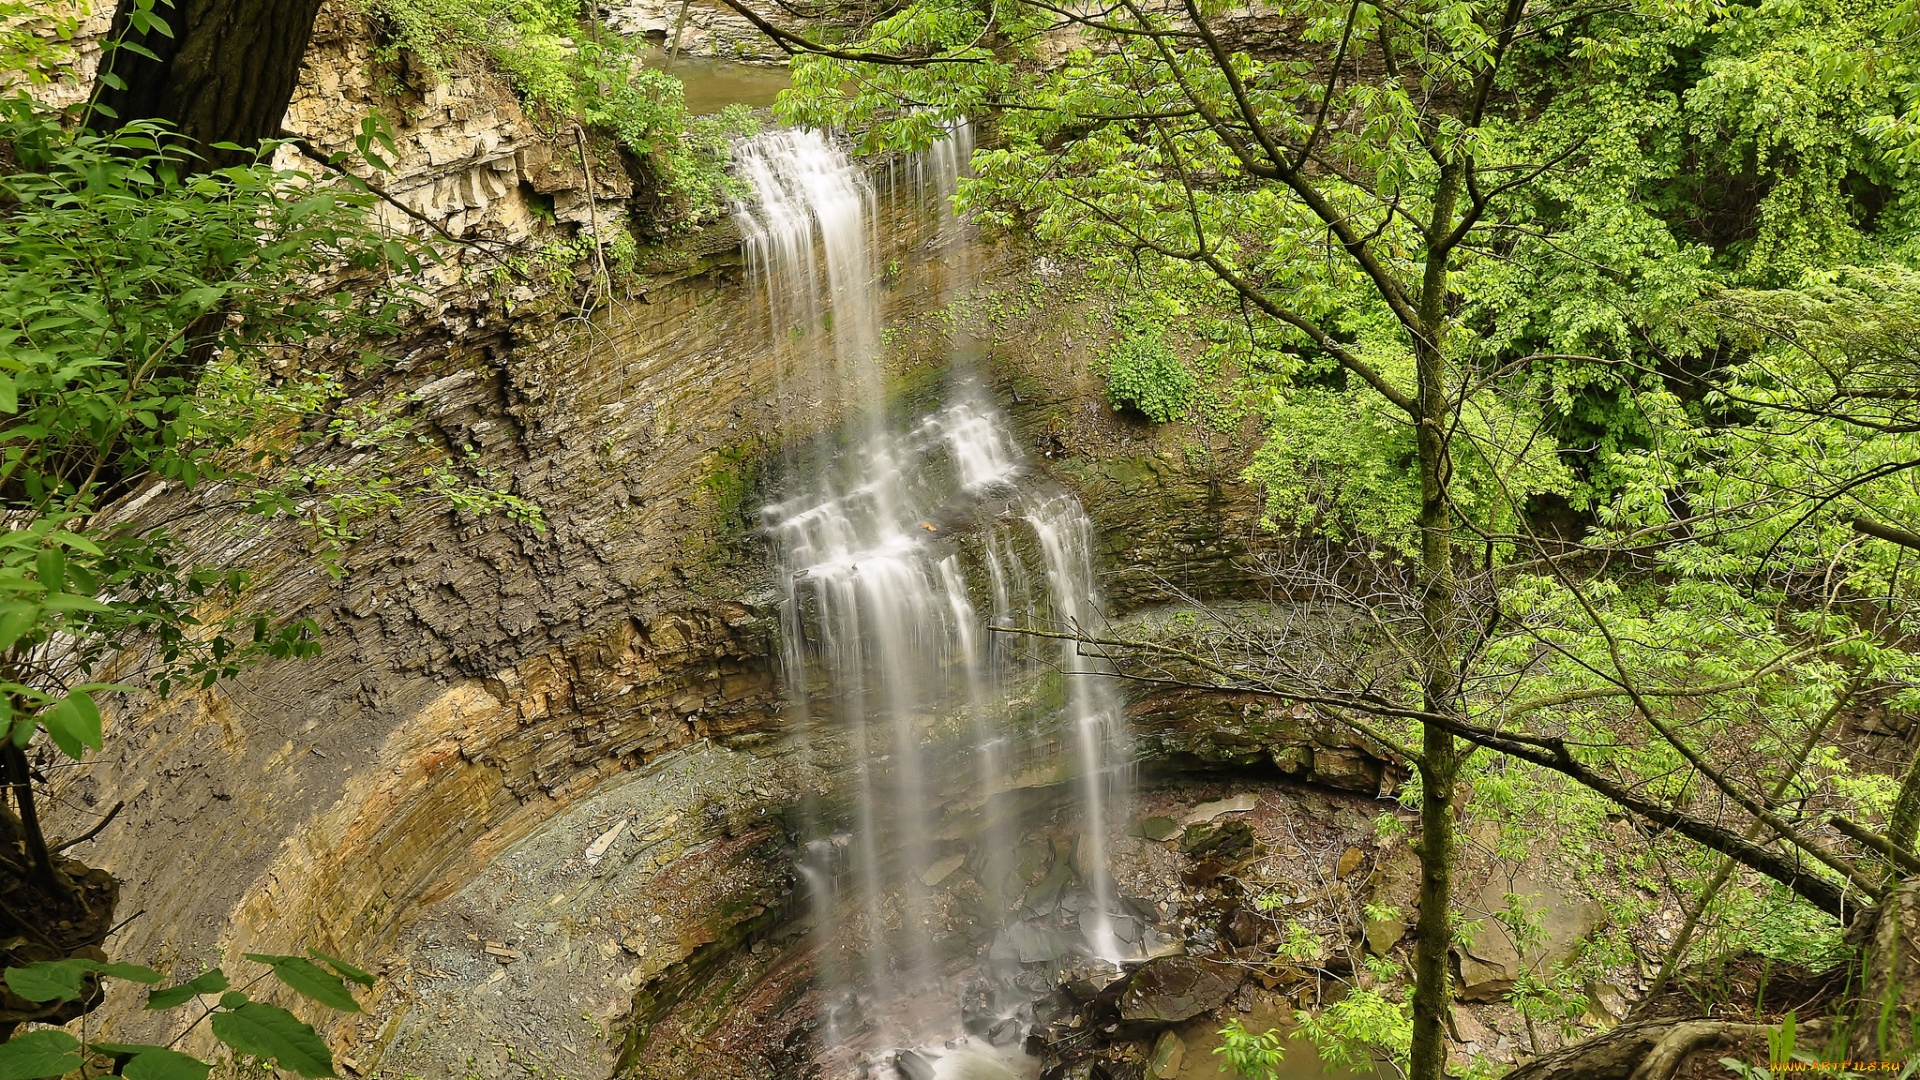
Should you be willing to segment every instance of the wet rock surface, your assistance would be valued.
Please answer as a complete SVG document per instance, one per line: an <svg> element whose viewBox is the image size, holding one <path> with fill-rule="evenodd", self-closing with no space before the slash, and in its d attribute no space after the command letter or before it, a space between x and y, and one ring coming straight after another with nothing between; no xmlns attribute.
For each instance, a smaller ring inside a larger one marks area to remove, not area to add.
<svg viewBox="0 0 1920 1080"><path fill-rule="evenodd" d="M1243 971L1230 965L1191 957L1166 957L1147 962L1129 977L1119 999L1118 1016L1123 1021L1136 1024L1159 1025L1178 1023L1217 1009L1226 1003L1239 987L1245 976Z"/></svg>
<svg viewBox="0 0 1920 1080"><path fill-rule="evenodd" d="M690 963L704 948L743 946L756 929L787 923L782 908L791 894L791 866L780 819L782 809L825 788L826 779L770 746L729 748L708 743L667 755L607 786L525 838L409 930L385 965L382 999L359 1027L366 1040L354 1053L365 1069L431 1077L466 1068L500 1076L515 1066L547 1068L566 1076L609 1075L618 1057L611 1034L632 1018L637 993L697 977ZM778 956L800 948L791 933L754 937L749 955Z"/></svg>

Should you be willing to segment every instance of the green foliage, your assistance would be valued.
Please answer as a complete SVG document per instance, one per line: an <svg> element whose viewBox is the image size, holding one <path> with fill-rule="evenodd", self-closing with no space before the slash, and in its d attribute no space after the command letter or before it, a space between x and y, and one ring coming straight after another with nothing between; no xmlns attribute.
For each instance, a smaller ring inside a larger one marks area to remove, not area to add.
<svg viewBox="0 0 1920 1080"><path fill-rule="evenodd" d="M276 978L306 997L336 1010L351 1012L361 1011L345 982L337 973L324 970L305 957L259 954L245 954L247 959L270 966Z"/></svg>
<svg viewBox="0 0 1920 1080"><path fill-rule="evenodd" d="M111 1056L120 1070L120 1074L133 1080L206 1080L212 1070L209 1064L191 1056L164 1046L149 1044L122 1044L96 1043L89 1048L95 1052Z"/></svg>
<svg viewBox="0 0 1920 1080"><path fill-rule="evenodd" d="M0 1044L0 1076L12 1080L33 1080L37 1078L61 1076L80 1068L82 1061L78 1053L82 1043L66 1032L55 1029L48 1029L21 1033Z"/></svg>
<svg viewBox="0 0 1920 1080"><path fill-rule="evenodd" d="M223 997L220 1009L212 1014L209 1025L215 1037L238 1053L276 1064L304 1076L319 1077L334 1075L331 1055L324 1041L310 1027L286 1010L266 1003L244 1000L245 996L231 992Z"/></svg>
<svg viewBox="0 0 1920 1080"><path fill-rule="evenodd" d="M1310 388L1274 393L1267 414L1269 435L1244 474L1267 492L1267 525L1304 530L1342 541L1358 540L1411 552L1419 539L1414 525L1420 502L1419 477L1412 467L1416 433L1405 417L1368 388L1338 391ZM1460 437L1454 445L1452 494L1456 509L1482 532L1511 535L1530 498L1570 492L1574 480L1553 439L1541 437L1543 417L1525 403L1485 395L1468 400L1459 415ZM1401 378L1411 374L1411 356L1365 353L1384 371Z"/></svg>
<svg viewBox="0 0 1920 1080"><path fill-rule="evenodd" d="M1160 333L1148 330L1128 333L1101 358L1107 367L1109 399L1116 409L1132 408L1158 423L1171 422L1186 410L1194 389L1194 375L1169 347Z"/></svg>
<svg viewBox="0 0 1920 1080"><path fill-rule="evenodd" d="M1295 961L1319 961L1324 957L1325 952L1318 937L1306 925L1294 920L1287 920L1283 927L1282 939L1276 948L1276 954L1279 958ZM1256 901L1256 906L1263 910L1271 910L1271 904L1264 905ZM1259 900L1267 900L1275 894L1268 893L1262 896Z"/></svg>
<svg viewBox="0 0 1920 1080"><path fill-rule="evenodd" d="M213 968L189 981L176 986L151 992L145 1007L149 1010L170 1009L200 995L218 993L228 989L230 984L221 969Z"/></svg>
<svg viewBox="0 0 1920 1080"><path fill-rule="evenodd" d="M4 977L10 990L20 997L32 1002L78 1000L86 991L86 986L97 982L102 975L148 984L159 982L161 975L143 966L120 963L104 963L82 958L35 963L22 967L10 967L5 970Z"/></svg>
<svg viewBox="0 0 1920 1080"><path fill-rule="evenodd" d="M34 85L44 85L61 77L72 58L72 41L79 28L80 19L76 12L29 0L0 0L0 92L23 82Z"/></svg>
<svg viewBox="0 0 1920 1080"><path fill-rule="evenodd" d="M1409 1004L1391 1001L1381 990L1357 987L1349 990L1345 997L1317 1013L1301 1010L1295 1014L1301 1028L1294 1038L1308 1040L1317 1046L1321 1059L1327 1063L1351 1067L1363 1066L1377 1059L1391 1060L1404 1074L1411 1046L1412 1022Z"/></svg>
<svg viewBox="0 0 1920 1080"><path fill-rule="evenodd" d="M311 280L355 269L374 274L417 266L407 249L373 229L363 194L313 187L301 176L258 165L187 177L157 148L152 125L132 125L108 137L68 129L22 97L0 101L0 141L11 146L21 168L0 179L0 430L0 497L13 529L0 539L0 717L21 747L40 729L70 758L102 745L98 695L129 689L89 675L137 644L147 661L120 676L164 696L183 683L207 686L262 658L308 656L318 650L310 622L279 623L244 604L251 576L241 567L195 565L165 526L132 527L102 514L117 500L222 485L252 514L313 523L327 555L351 541L353 520L425 494L480 512L504 510L533 522L533 508L479 483L399 416L372 428L349 413L313 424L338 402L340 378L286 370L301 353L392 329L399 309L379 292L312 296ZM288 468L303 443L333 437L369 451L370 464ZM407 456L425 459L414 481L392 466Z"/></svg>
<svg viewBox="0 0 1920 1080"><path fill-rule="evenodd" d="M230 990L227 976L216 967L179 986L150 992L146 1009L175 1009L207 994L223 993L217 1005L192 1021L194 1026L206 1019L215 1038L237 1054L309 1077L335 1076L330 1051L314 1029L283 1008L254 999L242 990ZM16 1035L0 1046L0 1079L29 1080L63 1075L80 1067L82 1053L113 1058L116 1073L138 1080L206 1080L211 1068L206 1062L164 1046L81 1041L61 1031L35 1031ZM83 957L6 969L4 977L9 989L30 1001L77 1000L90 993L102 977L126 979L147 985L161 981L159 973L137 965L101 963ZM373 977L344 961L310 949L310 955L335 971L325 972L306 958L248 954L248 959L269 965L270 972L298 995L334 1010L361 1012L342 978L370 987Z"/></svg>
<svg viewBox="0 0 1920 1080"><path fill-rule="evenodd" d="M1226 1059L1221 1071L1231 1068L1235 1074L1247 1080L1269 1080L1277 1075L1277 1071L1284 1059L1284 1039L1279 1031L1272 1029L1257 1033L1250 1031L1239 1018L1234 1018L1218 1032L1224 1043L1212 1052Z"/></svg>

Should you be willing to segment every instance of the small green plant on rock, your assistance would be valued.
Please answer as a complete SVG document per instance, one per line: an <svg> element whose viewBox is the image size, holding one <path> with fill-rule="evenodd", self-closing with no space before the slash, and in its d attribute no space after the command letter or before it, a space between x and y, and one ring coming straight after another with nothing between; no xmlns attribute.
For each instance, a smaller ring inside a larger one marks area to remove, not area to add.
<svg viewBox="0 0 1920 1080"><path fill-rule="evenodd" d="M606 134L646 163L638 179L648 185L654 202L653 222L663 231L708 220L722 213L740 191L726 172L733 140L757 126L744 106L732 106L713 117L689 116L682 81L664 71L644 66L632 41L601 29L572 0L365 0L367 8L378 17L387 39L374 58L390 69L418 71L440 81L477 56L510 82L537 122L570 147L572 125Z"/></svg>
<svg viewBox="0 0 1920 1080"><path fill-rule="evenodd" d="M1283 1036L1276 1028L1257 1033L1249 1030L1239 1018L1233 1018L1219 1033L1223 1041L1223 1045L1212 1051L1226 1060L1222 1072L1230 1068L1235 1074L1248 1080L1268 1080L1273 1077L1284 1058Z"/></svg>
<svg viewBox="0 0 1920 1080"><path fill-rule="evenodd" d="M1174 353L1157 331L1128 334L1103 357L1108 370L1108 396L1115 409L1134 409L1159 424L1175 420L1187 407L1194 389L1194 375Z"/></svg>
<svg viewBox="0 0 1920 1080"><path fill-rule="evenodd" d="M1301 1028L1297 1036L1315 1044L1323 1062L1347 1067L1362 1066L1375 1061L1386 1061L1404 1076L1408 1067L1412 1036L1411 1008L1407 1003L1393 1001L1381 990L1357 987L1350 990L1345 997L1317 1013L1301 1010L1295 1014Z"/></svg>

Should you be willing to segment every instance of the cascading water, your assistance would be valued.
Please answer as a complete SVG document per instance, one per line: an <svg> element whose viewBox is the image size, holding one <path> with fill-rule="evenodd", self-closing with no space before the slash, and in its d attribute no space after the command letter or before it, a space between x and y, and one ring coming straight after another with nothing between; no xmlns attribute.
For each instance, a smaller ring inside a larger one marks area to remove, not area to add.
<svg viewBox="0 0 1920 1080"><path fill-rule="evenodd" d="M910 1077L1018 1076L1017 1053L993 1049L1018 1040L1021 1006L1069 965L1112 965L1140 950L1140 924L1120 909L1105 861L1111 814L1122 811L1124 743L1113 689L1073 643L993 633L991 627L1095 628L1102 615L1092 564L1093 526L1076 500L1028 469L1003 418L963 376L941 406L911 421L892 417L881 395L880 292L874 273L876 194L867 177L819 132L782 131L743 143L736 158L756 197L736 210L755 272L766 294L776 345L787 352L783 391L800 423L832 403L852 441L794 455L778 501L762 514L784 571L783 645L789 702L804 749L844 777L845 802L813 808L817 834L800 861L818 920L822 1063L830 1077L858 1075L891 1058L894 1072ZM971 149L964 124L943 143L904 164L909 189L895 195L944 208ZM1026 840L1036 789L1073 792L1071 850ZM941 208L936 233L958 227Z"/></svg>

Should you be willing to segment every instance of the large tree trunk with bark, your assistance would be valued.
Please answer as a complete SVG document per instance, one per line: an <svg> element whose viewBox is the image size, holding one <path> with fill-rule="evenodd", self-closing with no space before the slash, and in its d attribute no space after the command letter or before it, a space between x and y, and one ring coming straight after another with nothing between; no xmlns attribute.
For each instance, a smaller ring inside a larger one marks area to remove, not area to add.
<svg viewBox="0 0 1920 1080"><path fill-rule="evenodd" d="M1920 877L1908 879L1886 895L1872 921L1862 920L1870 929L1862 937L1858 955L1859 973L1849 984L1859 987L1859 995L1852 1004L1848 1058L1857 1061L1888 1061L1908 1059L1915 1052L1920 1034Z"/></svg>
<svg viewBox="0 0 1920 1080"><path fill-rule="evenodd" d="M254 158L250 148L279 133L322 0L180 0L170 9L161 4L154 9L167 23L171 36L153 28L142 34L132 27L133 0L119 0L109 39L135 44L152 56L127 48L110 48L102 63L89 124L99 130L113 130L133 120L156 119L168 121L178 129L180 147L198 156L188 167L202 171L247 163ZM247 150L215 150L219 143L234 143Z"/></svg>

